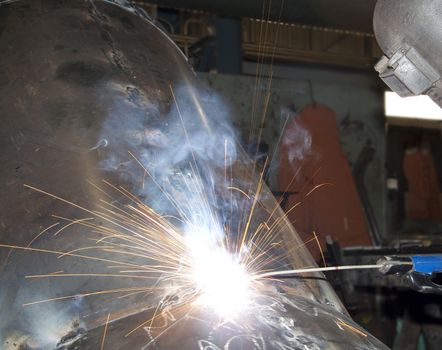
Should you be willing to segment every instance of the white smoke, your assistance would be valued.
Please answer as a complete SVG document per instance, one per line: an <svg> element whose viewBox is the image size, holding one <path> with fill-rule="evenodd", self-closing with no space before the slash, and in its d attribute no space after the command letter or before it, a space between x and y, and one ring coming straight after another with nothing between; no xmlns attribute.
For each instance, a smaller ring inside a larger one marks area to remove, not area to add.
<svg viewBox="0 0 442 350"><path fill-rule="evenodd" d="M114 91L118 96L114 100L114 105L105 120L100 139L96 142L102 145L102 159L100 166L105 170L119 173L120 177L131 183L140 183L140 179L144 177L146 182L135 193L158 211L166 211L170 205L161 193L165 190L171 195L175 195L183 185L182 181L189 181L188 176L203 176L197 181L204 181L205 195L210 195L218 176L218 170L235 162L237 156L236 135L229 121L229 110L226 105L218 96L184 86L173 90L174 97L166 108L163 103L153 102L141 91L134 86L124 91L116 85ZM138 164L127 152L132 153L142 165ZM126 94L130 98L124 98ZM147 175L143 173L145 168Z"/></svg>
<svg viewBox="0 0 442 350"><path fill-rule="evenodd" d="M84 327L80 319L80 311L82 307L82 300L80 298L62 303L48 303L24 307L20 305L20 327L11 328L9 331L4 330L4 339L0 339L0 343L1 349L9 350L20 348L50 350L57 348L63 338L70 334L84 334ZM18 330L28 330L26 334ZM33 297L36 297L35 293L31 293Z"/></svg>
<svg viewBox="0 0 442 350"><path fill-rule="evenodd" d="M312 142L312 138L310 132L300 123L296 121L296 116L293 111L288 109L282 111L282 114L286 116L286 120L289 121L284 131L284 135L282 141L283 146L288 150L287 156L290 164L293 169L296 170L298 169L304 159L313 157L315 156L311 150Z"/></svg>

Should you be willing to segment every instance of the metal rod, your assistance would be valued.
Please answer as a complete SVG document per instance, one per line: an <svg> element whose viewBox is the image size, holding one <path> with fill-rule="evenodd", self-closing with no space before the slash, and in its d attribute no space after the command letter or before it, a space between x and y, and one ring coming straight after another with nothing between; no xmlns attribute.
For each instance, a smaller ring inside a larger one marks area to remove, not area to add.
<svg viewBox="0 0 442 350"><path fill-rule="evenodd" d="M341 270L349 270L372 269L379 269L385 265L382 264L376 264L372 265L352 265L342 266L324 267L306 268L289 270L275 271L268 272L257 275L256 278L262 278L278 276L294 275L303 273L312 272L338 271Z"/></svg>

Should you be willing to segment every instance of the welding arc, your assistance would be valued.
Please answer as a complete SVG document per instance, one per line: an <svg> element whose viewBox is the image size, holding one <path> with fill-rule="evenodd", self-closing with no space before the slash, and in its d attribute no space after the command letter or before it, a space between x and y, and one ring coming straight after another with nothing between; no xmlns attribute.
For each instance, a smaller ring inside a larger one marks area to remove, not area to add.
<svg viewBox="0 0 442 350"><path fill-rule="evenodd" d="M330 271L351 270L374 269L379 269L385 265L381 264L374 264L372 265L352 265L340 266L324 267L306 268L289 270L275 271L265 272L254 277L257 278L261 278L281 276L288 276L311 272L323 272Z"/></svg>

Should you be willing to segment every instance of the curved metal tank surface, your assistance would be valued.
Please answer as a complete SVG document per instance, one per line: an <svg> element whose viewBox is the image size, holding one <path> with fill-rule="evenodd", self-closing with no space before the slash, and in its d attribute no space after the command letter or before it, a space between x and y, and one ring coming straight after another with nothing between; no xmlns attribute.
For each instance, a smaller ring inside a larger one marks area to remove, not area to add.
<svg viewBox="0 0 442 350"><path fill-rule="evenodd" d="M254 305L239 315L222 321L212 309L183 303L188 309L174 307L187 297L181 285L174 287L173 272L164 271L151 280L146 272L158 265L157 256L176 247L163 245L170 237L164 234L155 244L158 250L143 251L157 236L139 237L145 226L170 232L172 225L187 239L189 229L208 233L198 239L227 242L225 230L237 241L244 237L244 254L256 254L256 261L264 261L262 270L315 266L313 260L236 141L235 132L230 125L228 108L222 101L200 85L182 53L145 13L121 1L42 0L0 1L0 115L1 119L0 186L1 200L0 219L0 349L55 349L68 348L97 349L106 327L106 349L302 349L386 349L383 345L351 320L322 274L275 281L270 279L261 279ZM184 262L160 261L178 274ZM277 229L260 240L257 233ZM135 266L142 270L141 276L132 275ZM246 232L255 232L252 240ZM144 246L132 246L141 240ZM216 254L217 247L206 255ZM178 234L174 242L183 241Z"/></svg>

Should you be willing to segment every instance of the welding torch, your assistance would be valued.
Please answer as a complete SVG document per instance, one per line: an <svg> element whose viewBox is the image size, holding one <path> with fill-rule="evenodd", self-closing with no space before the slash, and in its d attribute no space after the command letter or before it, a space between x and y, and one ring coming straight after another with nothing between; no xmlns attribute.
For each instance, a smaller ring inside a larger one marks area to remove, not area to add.
<svg viewBox="0 0 442 350"><path fill-rule="evenodd" d="M334 266L308 268L280 271L267 272L259 275L260 278L281 276L279 277L299 277L300 274L315 272L337 271L350 270L376 269L384 275L394 275L400 277L405 277L409 282L411 288L419 292L425 293L442 294L442 285L437 284L433 280L438 273L442 273L442 254L438 255L424 255L402 256L385 256L378 260L376 264L368 265L356 265Z"/></svg>
<svg viewBox="0 0 442 350"><path fill-rule="evenodd" d="M387 256L382 258L377 261L377 265L380 265L379 270L382 274L387 275L405 276L408 280L410 284L410 287L419 292L428 293L442 294L442 285L437 284L433 280L436 274L442 273L442 254L440 255L425 255L403 256Z"/></svg>

